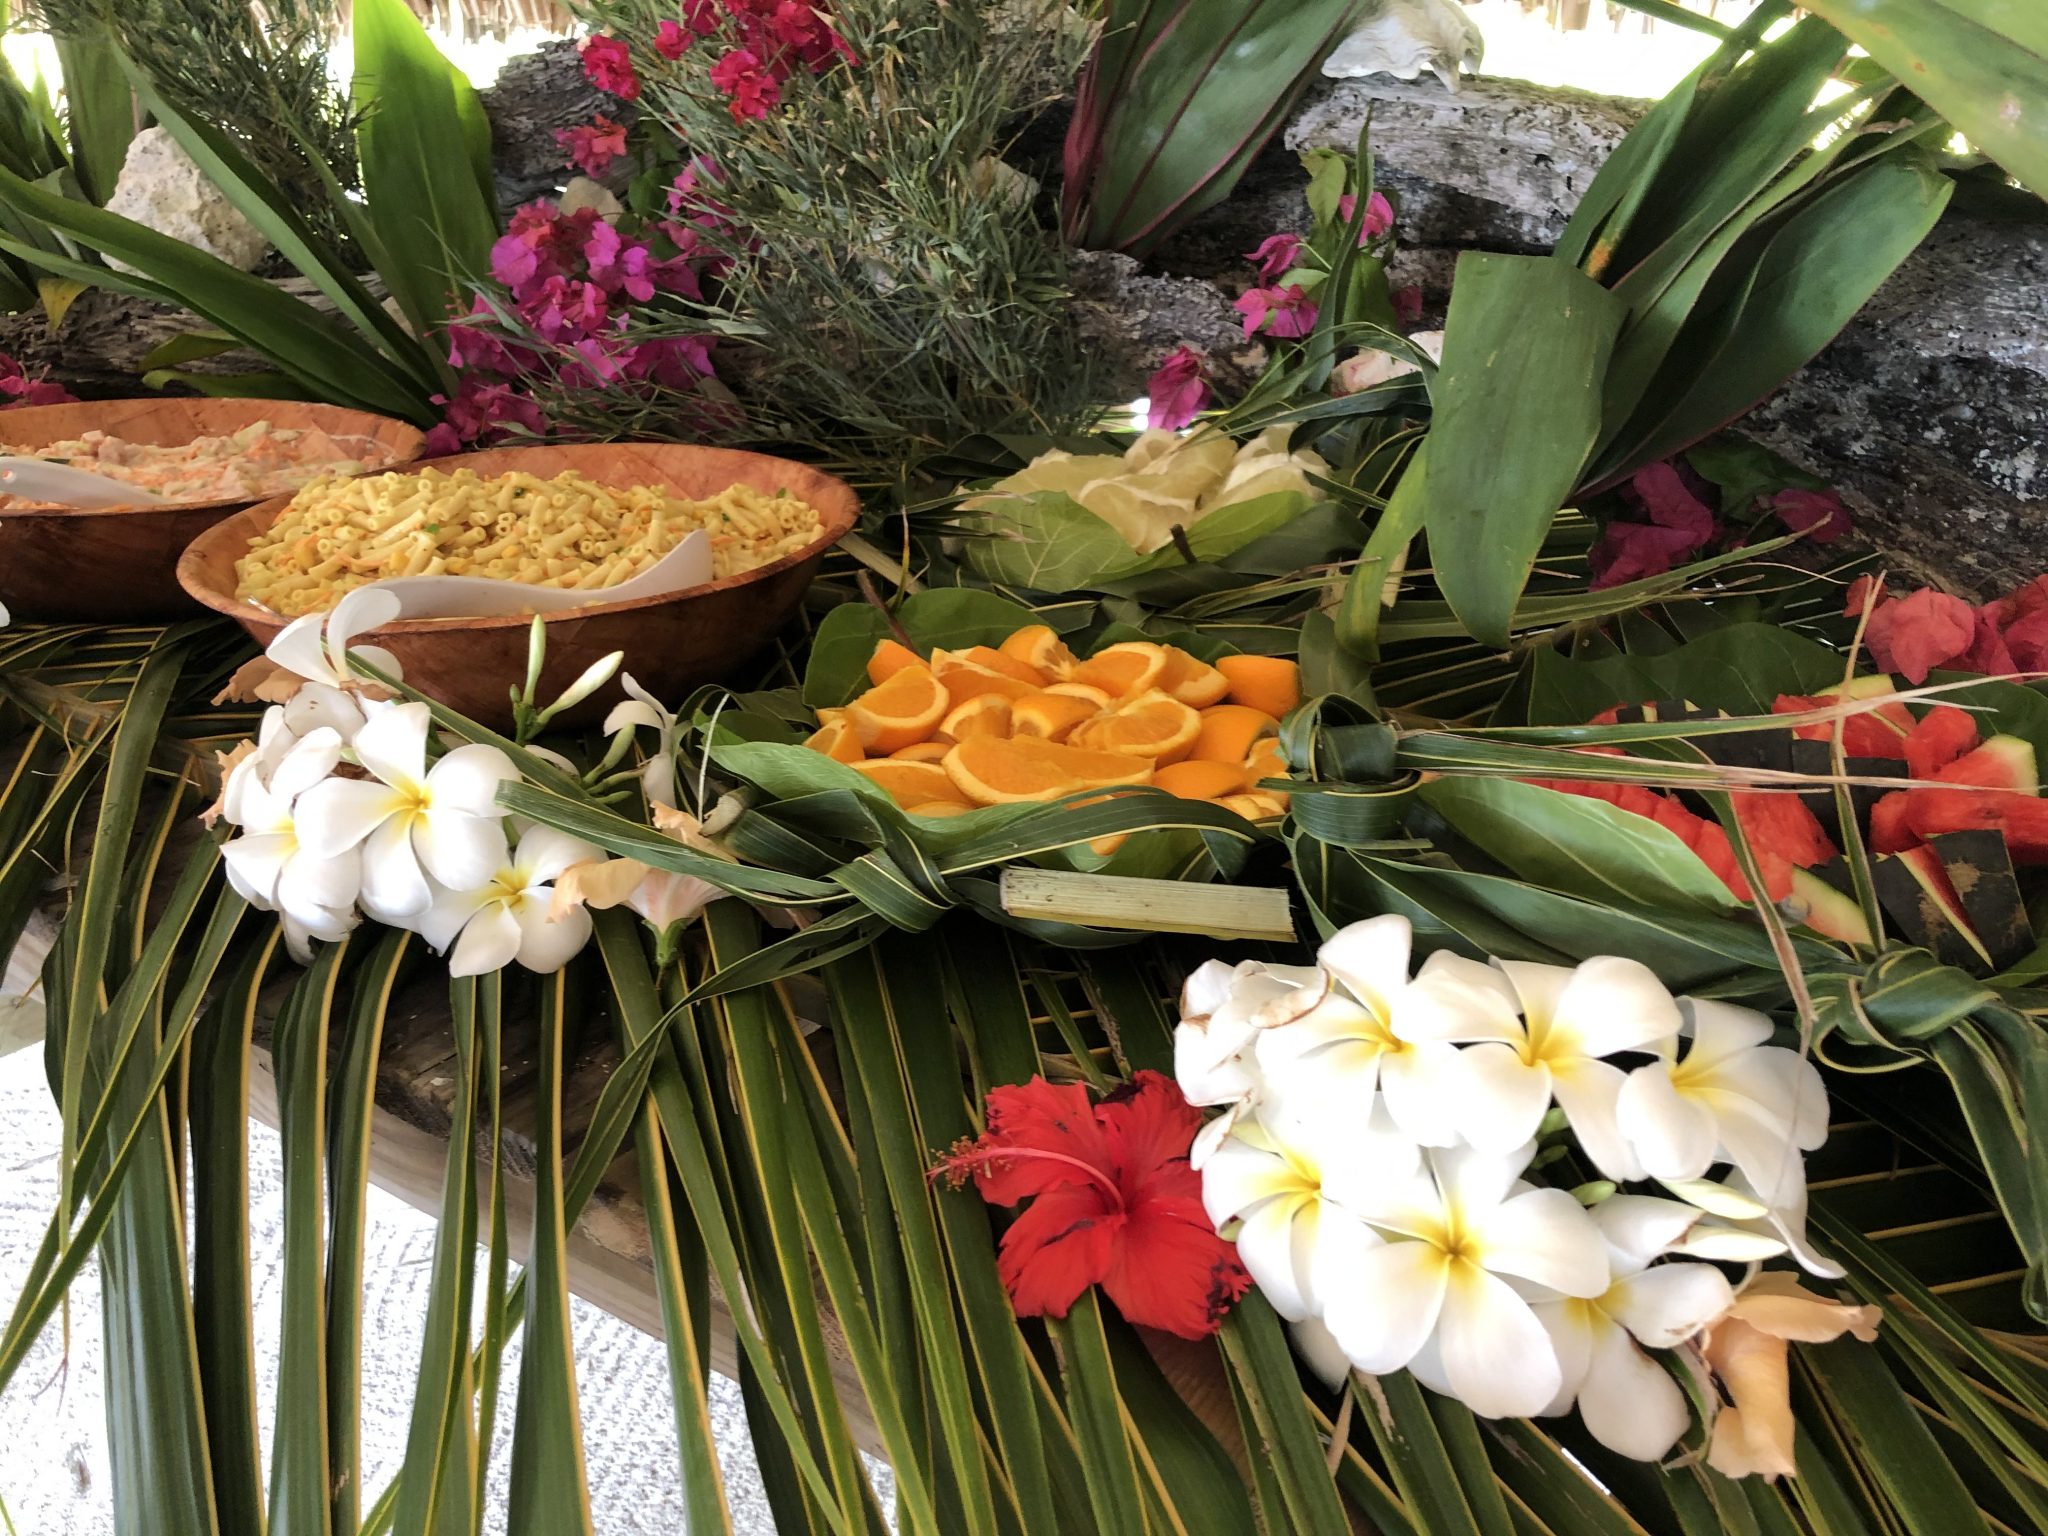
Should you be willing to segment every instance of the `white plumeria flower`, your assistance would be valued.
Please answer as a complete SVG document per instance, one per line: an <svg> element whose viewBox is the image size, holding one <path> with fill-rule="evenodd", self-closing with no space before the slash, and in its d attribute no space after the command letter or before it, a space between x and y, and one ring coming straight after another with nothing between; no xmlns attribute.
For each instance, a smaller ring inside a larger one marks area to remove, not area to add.
<svg viewBox="0 0 2048 1536"><path fill-rule="evenodd" d="M641 784L649 804L672 808L678 807L678 789L675 767L675 756L681 728L679 719L628 673L620 675L621 688L630 696L613 706L602 727L607 736L628 728L648 728L658 733L656 750L641 767Z"/></svg>
<svg viewBox="0 0 2048 1536"><path fill-rule="evenodd" d="M585 946L593 930L589 913L579 904L563 909L553 901L553 881L571 866L603 857L595 846L551 828L534 825L521 836L516 852L478 888L465 890L435 889L431 905L410 923L436 951L448 953L451 976L475 976L497 971L515 960L528 970L543 974L558 971Z"/></svg>
<svg viewBox="0 0 2048 1536"><path fill-rule="evenodd" d="M263 712L254 744L245 742L224 777L219 804L221 817L231 825L242 826L247 820L246 795L250 787L268 785L282 761L303 738L286 724L284 706L272 705ZM331 772L334 765L330 763L324 772ZM299 786L302 790L316 779Z"/></svg>
<svg viewBox="0 0 2048 1536"><path fill-rule="evenodd" d="M1326 995L1286 1024L1261 1031L1254 1044L1258 1067L1272 1091L1312 1117L1327 1113L1348 1119L1380 1097L1399 1131L1423 1146L1447 1146L1456 1142L1461 1072L1458 1049L1441 1039L1415 1036L1405 1025L1412 928L1406 917L1387 915L1352 924L1333 935L1318 951L1318 964L1333 979Z"/></svg>
<svg viewBox="0 0 2048 1536"><path fill-rule="evenodd" d="M1253 1110L1264 1086L1253 1050L1260 1031L1293 1021L1325 996L1331 978L1319 967L1271 966L1252 960L1233 965L1212 959L1187 977L1181 996L1181 1020L1175 1031L1175 1076L1186 1100L1198 1106L1230 1106L1226 1113L1207 1122L1198 1133L1190 1153L1191 1166L1199 1171L1241 1116Z"/></svg>
<svg viewBox="0 0 2048 1536"><path fill-rule="evenodd" d="M1666 1369L1643 1353L1643 1349L1670 1350L1698 1334L1731 1306L1735 1295L1723 1273L1707 1263L1653 1262L1687 1234L1702 1214L1681 1201L1623 1194L1600 1203L1590 1213L1606 1244L1611 1277L1607 1289L1597 1297L1538 1302L1534 1310L1548 1332L1560 1362L1562 1385L1544 1413L1563 1414L1576 1402L1587 1429L1602 1445L1639 1461L1660 1459L1684 1433L1692 1418L1683 1389Z"/></svg>
<svg viewBox="0 0 2048 1536"><path fill-rule="evenodd" d="M1408 1176L1414 1165L1414 1148L1397 1137L1361 1134L1355 1117L1309 1121L1282 1113L1270 1101L1256 1114L1245 1117L1212 1153L1201 1172L1204 1207L1219 1231L1241 1223L1234 1239L1241 1261L1278 1314L1293 1322L1322 1314L1338 1294L1354 1287L1356 1256L1379 1241L1350 1206L1375 1184Z"/></svg>
<svg viewBox="0 0 2048 1536"><path fill-rule="evenodd" d="M1763 1204L1781 1209L1793 1204L1804 1187L1802 1152L1820 1147L1827 1134L1827 1099L1820 1073L1796 1051L1768 1044L1773 1028L1765 1014L1721 1002L1688 998L1680 1002L1689 1044L1681 1059L1675 1039L1661 1047L1657 1060L1630 1073L1616 1101L1616 1121L1649 1176L1665 1181L1699 1179L1717 1162L1733 1162Z"/></svg>
<svg viewBox="0 0 2048 1536"><path fill-rule="evenodd" d="M1526 1146L1504 1156L1463 1147L1431 1150L1415 1175L1345 1190L1346 1207L1391 1239L1360 1247L1325 1300L1323 1319L1357 1369L1376 1376L1409 1367L1423 1383L1457 1398L1483 1417L1529 1416L1554 1401L1564 1381L1557 1354L1525 1295L1532 1284L1538 1296L1596 1297L1608 1288L1610 1274L1601 1231L1573 1197L1561 1189L1532 1187L1519 1179L1534 1150Z"/></svg>
<svg viewBox="0 0 2048 1536"><path fill-rule="evenodd" d="M298 733L326 725L351 742L369 714L360 691L363 680L351 670L347 659L354 636L397 620L402 609L398 597L375 585L351 589L329 613L309 613L290 622L265 649L268 659L307 682L285 705L287 723ZM353 650L385 674L398 678L402 670L398 659L384 647L360 646Z"/></svg>
<svg viewBox="0 0 2048 1536"><path fill-rule="evenodd" d="M1618 1180L1642 1178L1643 1169L1616 1127L1615 1107L1626 1073L1603 1059L1619 1053L1659 1050L1674 1042L1682 1022L1678 1005L1652 972L1635 959L1597 955L1574 968L1496 960L1489 966L1441 952L1427 963L1412 988L1405 1020L1410 1032L1472 1043L1463 1053L1462 1132L1472 1144L1488 1151L1503 1152L1534 1138L1553 1098L1563 1109L1582 1148L1603 1176Z"/></svg>
<svg viewBox="0 0 2048 1536"><path fill-rule="evenodd" d="M399 925L425 911L433 898L428 876L450 890L473 890L486 884L507 862L506 836L495 798L499 783L518 779L517 769L500 749L479 743L455 748L428 770L425 749L432 718L425 703L406 703L376 712L358 731L352 748L375 781L331 778L304 793L298 807L298 833L306 848L318 857L335 857L360 847L362 863L361 903L368 916Z"/></svg>
<svg viewBox="0 0 2048 1536"><path fill-rule="evenodd" d="M1754 1187L1740 1169L1733 1169L1724 1183L1708 1180L1666 1181L1671 1193L1702 1210L1704 1216L1671 1251L1721 1262L1754 1263L1788 1252L1806 1271L1827 1278L1841 1279L1847 1271L1813 1246L1806 1233L1808 1195L1803 1179L1791 1199L1775 1207L1757 1197Z"/></svg>
<svg viewBox="0 0 2048 1536"><path fill-rule="evenodd" d="M238 764L234 819L245 834L223 845L222 852L228 882L257 909L280 913L290 953L303 963L311 958L311 939L339 940L357 924L355 908L361 872L359 855L352 849L335 856L318 856L301 844L295 806L306 791L326 779L340 760L341 738L330 729L318 729L294 740L265 775L254 770L255 757Z"/></svg>

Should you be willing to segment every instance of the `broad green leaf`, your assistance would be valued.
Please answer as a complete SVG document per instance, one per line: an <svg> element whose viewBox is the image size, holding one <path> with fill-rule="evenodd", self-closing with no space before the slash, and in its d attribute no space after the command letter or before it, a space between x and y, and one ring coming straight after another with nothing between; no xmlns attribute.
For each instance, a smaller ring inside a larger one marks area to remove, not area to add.
<svg viewBox="0 0 2048 1536"><path fill-rule="evenodd" d="M1446 776L1422 787L1418 797L1438 811L1459 834L1527 880L1609 905L1719 913L1737 904L1724 883L1673 833L1656 822L1598 800L1507 778Z"/></svg>
<svg viewBox="0 0 2048 1536"><path fill-rule="evenodd" d="M973 533L966 546L967 563L982 578L1038 592L1063 593L1092 584L1103 572L1136 565L1141 559L1112 525L1060 492L1044 491L1022 496L1004 496L984 511L961 519Z"/></svg>
<svg viewBox="0 0 2048 1536"><path fill-rule="evenodd" d="M55 49L63 83L65 105L71 140L72 164L82 188L94 204L104 204L112 194L130 144L140 124L136 105L118 60L119 48L111 36L101 35L56 38Z"/></svg>
<svg viewBox="0 0 2048 1536"><path fill-rule="evenodd" d="M1831 22L1956 126L1975 145L2037 193L2048 197L2048 13L2030 0L1817 0L1808 8Z"/></svg>
<svg viewBox="0 0 2048 1536"><path fill-rule="evenodd" d="M1666 699L1681 699L1707 710L1721 710L1733 715L1768 715L1780 694L1812 695L1840 685L1845 669L1844 656L1806 636L1771 624L1733 624L1657 656L1622 655L1599 660L1568 660L1553 654L1540 656L1534 668L1528 715L1532 723L1577 724L1612 706Z"/></svg>
<svg viewBox="0 0 2048 1536"><path fill-rule="evenodd" d="M1467 253L1459 259L1435 399L1424 513L1432 569L1445 598L1481 643L1506 646L1514 610L1553 519L1576 483L1599 432L1601 385L1608 356L1621 322L1623 308L1604 288L1557 259Z"/></svg>
<svg viewBox="0 0 2048 1536"><path fill-rule="evenodd" d="M364 197L389 263L381 274L419 335L467 308L460 289L461 279L482 277L499 230L494 206L475 164L477 106L470 82L436 48L404 0L358 0L354 11L355 73L352 88L353 106L364 115L358 136Z"/></svg>

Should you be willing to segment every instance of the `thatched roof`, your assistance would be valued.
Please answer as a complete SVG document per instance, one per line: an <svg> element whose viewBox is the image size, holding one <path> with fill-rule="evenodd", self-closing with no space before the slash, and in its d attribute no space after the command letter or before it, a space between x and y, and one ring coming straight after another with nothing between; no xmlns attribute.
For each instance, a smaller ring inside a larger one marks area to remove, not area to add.
<svg viewBox="0 0 2048 1536"><path fill-rule="evenodd" d="M511 33L538 29L560 34L569 32L574 24L571 14L556 0L407 0L428 28L473 39L486 36L502 38Z"/></svg>

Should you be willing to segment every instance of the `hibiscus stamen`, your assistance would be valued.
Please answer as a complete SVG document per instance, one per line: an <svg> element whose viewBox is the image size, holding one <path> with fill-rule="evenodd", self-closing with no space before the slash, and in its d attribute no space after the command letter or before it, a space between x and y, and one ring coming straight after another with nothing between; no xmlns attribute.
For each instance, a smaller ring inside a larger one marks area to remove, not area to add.
<svg viewBox="0 0 2048 1536"><path fill-rule="evenodd" d="M1050 1150L1010 1146L984 1147L981 1143L962 1138L931 1171L928 1177L946 1176L952 1188L960 1188L976 1171L990 1170L1022 1160L1040 1160L1064 1164L1080 1171L1106 1191L1120 1211L1125 1205L1119 1186L1097 1167L1080 1158Z"/></svg>

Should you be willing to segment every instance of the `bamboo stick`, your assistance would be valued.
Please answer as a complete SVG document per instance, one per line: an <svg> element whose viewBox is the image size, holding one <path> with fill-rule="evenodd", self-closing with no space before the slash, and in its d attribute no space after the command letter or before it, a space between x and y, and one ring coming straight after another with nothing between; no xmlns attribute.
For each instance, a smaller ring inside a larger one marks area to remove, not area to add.
<svg viewBox="0 0 2048 1536"><path fill-rule="evenodd" d="M1289 891L1278 888L1256 888L1062 872L1014 867L1004 870L1000 884L1001 906L1012 916L1146 932L1180 932L1222 939L1291 941L1295 936Z"/></svg>

